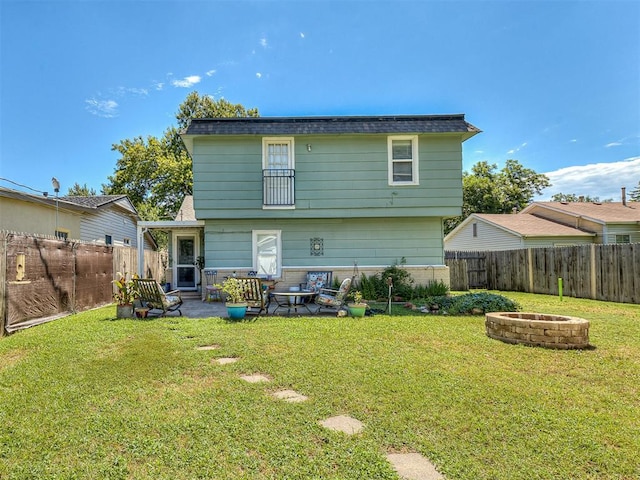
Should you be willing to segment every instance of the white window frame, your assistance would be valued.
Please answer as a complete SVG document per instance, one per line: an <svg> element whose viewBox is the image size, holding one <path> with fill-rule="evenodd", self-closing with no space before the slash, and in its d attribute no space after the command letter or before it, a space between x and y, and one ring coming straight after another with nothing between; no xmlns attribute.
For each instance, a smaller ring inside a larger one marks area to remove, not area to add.
<svg viewBox="0 0 640 480"><path fill-rule="evenodd" d="M282 270L282 247L281 230L252 230L252 260L253 268L257 273L258 276L266 276L268 274L260 270L258 263L258 235L274 235L276 238L276 271L271 274L274 278L280 278Z"/></svg>
<svg viewBox="0 0 640 480"><path fill-rule="evenodd" d="M288 145L288 164L285 168L295 170L295 142L294 137L262 137L262 161L263 169L267 169L271 167L268 161L268 155L269 145L276 144L284 144ZM295 205L294 201L295 197L295 180L293 184L293 189L291 193L293 200L292 205L263 205L263 210L276 209L295 209Z"/></svg>
<svg viewBox="0 0 640 480"><path fill-rule="evenodd" d="M289 159L288 164L290 165L284 168L295 169L295 159L294 148L295 146L294 137L262 137L262 159L263 169L269 168L268 161L268 146L271 144L287 144L289 148Z"/></svg>
<svg viewBox="0 0 640 480"><path fill-rule="evenodd" d="M415 185L419 185L419 171L418 167L419 163L418 148L418 135L397 135L397 136L388 136L388 184L394 186ZM393 160L393 140L410 140L412 147L412 158L409 160ZM393 174L393 167L395 162L411 162L412 168L412 177L411 181L394 181Z"/></svg>

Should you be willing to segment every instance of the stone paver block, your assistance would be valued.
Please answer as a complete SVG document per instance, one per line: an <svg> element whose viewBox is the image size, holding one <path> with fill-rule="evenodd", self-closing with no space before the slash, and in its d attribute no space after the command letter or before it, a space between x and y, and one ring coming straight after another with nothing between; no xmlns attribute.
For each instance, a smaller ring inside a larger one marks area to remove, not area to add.
<svg viewBox="0 0 640 480"><path fill-rule="evenodd" d="M215 359L215 362L221 365L224 365L234 363L238 361L239 359L236 357L225 357L221 358Z"/></svg>
<svg viewBox="0 0 640 480"><path fill-rule="evenodd" d="M214 344L212 345L208 345L196 347L198 348L196 349L202 351L215 350L220 348L220 345Z"/></svg>
<svg viewBox="0 0 640 480"><path fill-rule="evenodd" d="M273 393L272 395L276 398L292 403L297 403L307 401L308 397L297 392L293 390L282 390Z"/></svg>
<svg viewBox="0 0 640 480"><path fill-rule="evenodd" d="M443 480L444 478L435 468L427 458L418 453L401 453L397 454L388 454L387 458L401 478L408 480Z"/></svg>
<svg viewBox="0 0 640 480"><path fill-rule="evenodd" d="M270 380L267 376L259 374L254 374L250 375L245 375L241 376L242 379L250 383L254 383L269 382Z"/></svg>
<svg viewBox="0 0 640 480"><path fill-rule="evenodd" d="M363 430L364 426L360 421L351 417L344 415L337 416L331 417L319 422L323 427L333 430L342 432L350 435L359 433Z"/></svg>

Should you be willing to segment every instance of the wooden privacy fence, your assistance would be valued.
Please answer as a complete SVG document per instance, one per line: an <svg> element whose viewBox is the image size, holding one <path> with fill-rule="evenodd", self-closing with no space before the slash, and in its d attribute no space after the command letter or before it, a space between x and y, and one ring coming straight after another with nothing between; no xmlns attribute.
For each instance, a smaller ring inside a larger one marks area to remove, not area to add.
<svg viewBox="0 0 640 480"><path fill-rule="evenodd" d="M557 295L559 293L558 278L563 278L563 293L568 296L625 303L640 303L640 244L613 244L609 245L591 244L591 245L478 252L447 252L447 262L456 260L456 254L469 254L469 258L484 256L486 280L486 288L493 290L514 291ZM452 284L458 282L452 276L465 274L451 268ZM468 279L473 274L477 272L469 272ZM470 280L468 285L473 288Z"/></svg>
<svg viewBox="0 0 640 480"><path fill-rule="evenodd" d="M71 312L85 310L112 302L113 282L117 271L137 272L137 251L129 247L115 247L8 232L0 232L0 335L46 321ZM158 280L164 272L162 253L145 251L145 260L149 273L153 273Z"/></svg>

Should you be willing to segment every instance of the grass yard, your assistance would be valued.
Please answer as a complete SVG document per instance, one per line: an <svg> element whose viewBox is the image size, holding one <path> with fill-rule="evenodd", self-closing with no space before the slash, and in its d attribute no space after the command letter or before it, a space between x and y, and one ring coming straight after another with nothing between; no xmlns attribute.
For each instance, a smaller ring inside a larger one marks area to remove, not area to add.
<svg viewBox="0 0 640 480"><path fill-rule="evenodd" d="M350 318L261 318L254 322L228 323L219 318L193 319L113 320L114 306L64 318L0 340L0 479L96 478L123 479L391 479L398 478L384 455L393 452L418 452L430 459L447 479L640 479L640 306L507 292L527 311L581 316L591 321L590 341L594 348L582 351L556 351L504 344L484 334L484 317L410 316ZM321 428L318 421L340 413L352 416L365 424L363 433L351 436ZM286 403L269 395L286 387L310 397L305 403ZM248 384L238 376L255 372L270 376L270 383ZM236 363L221 366L213 360L220 357L239 357ZM199 351L197 346L217 344L217 350Z"/></svg>

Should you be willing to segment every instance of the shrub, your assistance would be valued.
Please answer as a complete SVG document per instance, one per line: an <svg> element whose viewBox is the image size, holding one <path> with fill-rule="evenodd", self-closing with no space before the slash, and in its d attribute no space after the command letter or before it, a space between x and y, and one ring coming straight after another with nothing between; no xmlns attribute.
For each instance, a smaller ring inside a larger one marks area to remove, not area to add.
<svg viewBox="0 0 640 480"><path fill-rule="evenodd" d="M520 305L516 302L500 295L483 292L484 293L469 293L454 297L455 301L448 307L448 313L453 314L466 314L475 313L481 310L481 313L505 311L517 311L521 309Z"/></svg>

